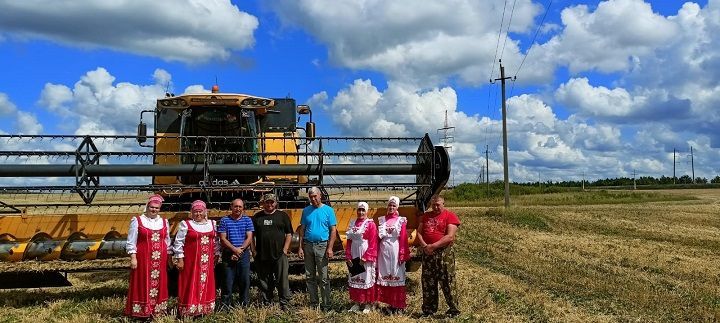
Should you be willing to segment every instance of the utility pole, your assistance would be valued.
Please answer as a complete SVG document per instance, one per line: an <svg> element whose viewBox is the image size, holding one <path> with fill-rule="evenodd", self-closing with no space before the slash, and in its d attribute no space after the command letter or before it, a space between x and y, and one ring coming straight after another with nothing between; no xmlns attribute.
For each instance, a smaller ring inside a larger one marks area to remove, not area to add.
<svg viewBox="0 0 720 323"><path fill-rule="evenodd" d="M538 172L538 185L539 183L538 187L541 191L542 189L542 181L541 172Z"/></svg>
<svg viewBox="0 0 720 323"><path fill-rule="evenodd" d="M511 77L505 77L504 68L502 64L501 60L499 60L500 64L500 78L494 81L501 81L502 105L503 149L503 164L504 182L505 208L509 208L510 203L509 196L509 179L508 154L507 137L506 114L506 95L505 80L510 79L515 80Z"/></svg>
<svg viewBox="0 0 720 323"><path fill-rule="evenodd" d="M485 177L485 167L486 166L482 165L480 171L476 180L476 184L480 185L481 184L485 182L484 175Z"/></svg>
<svg viewBox="0 0 720 323"><path fill-rule="evenodd" d="M674 147L673 152L673 183L675 186L676 182L676 150Z"/></svg>
<svg viewBox="0 0 720 323"><path fill-rule="evenodd" d="M582 176L582 191L585 191L585 184L584 186L585 178L585 174L583 171Z"/></svg>
<svg viewBox="0 0 720 323"><path fill-rule="evenodd" d="M691 146L690 146L691 165L692 175L692 183L695 183L694 163L693 147Z"/></svg>
<svg viewBox="0 0 720 323"><path fill-rule="evenodd" d="M446 149L451 150L452 148L451 144L454 140L454 136L452 132L454 132L455 127L453 127L449 126L448 115L448 111L446 108L445 112L444 125L443 127L438 129L438 132L443 132L443 136L441 139L443 143L443 145Z"/></svg>
<svg viewBox="0 0 720 323"><path fill-rule="evenodd" d="M636 190L637 189L636 184L636 171L634 168L633 173L633 190Z"/></svg>
<svg viewBox="0 0 720 323"><path fill-rule="evenodd" d="M490 146L486 145L485 156L486 154L486 161L485 170L486 174L485 178L486 182L487 195L489 198L490 194L489 175L489 156L488 158L489 151L489 147Z"/></svg>
<svg viewBox="0 0 720 323"><path fill-rule="evenodd" d="M443 135L441 139L445 148L450 151L452 148L451 142L452 144L454 137L451 131L454 131L455 127L449 126L448 117L448 109L445 110L444 126L438 129L438 133L442 131ZM454 189L455 185L455 180L454 173L451 169L452 176L451 174L451 185Z"/></svg>

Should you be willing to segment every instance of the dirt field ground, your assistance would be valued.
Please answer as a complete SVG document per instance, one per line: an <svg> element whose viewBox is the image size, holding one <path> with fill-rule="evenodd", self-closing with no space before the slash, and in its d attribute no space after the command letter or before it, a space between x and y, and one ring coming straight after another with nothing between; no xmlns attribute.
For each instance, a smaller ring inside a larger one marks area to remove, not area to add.
<svg viewBox="0 0 720 323"><path fill-rule="evenodd" d="M719 321L720 315L720 190L660 191L664 194L693 195L695 200L621 204L538 206L514 204L510 211L489 207L451 207L463 221L456 246L461 315L451 321L468 322L559 322L646 322ZM0 291L0 322L73 322L124 321L121 314L127 283L127 272L119 272L70 274L74 287ZM346 313L348 299L343 264L334 264L331 269L335 312L325 313L306 307L307 300L301 275L291 276L292 310L284 312L276 307L254 307L215 314L196 321L329 322L382 321L413 322L412 314L419 312L421 300L419 272L410 274L408 312L390 317L375 312L365 316ZM446 321L442 314L425 321ZM174 321L172 317L163 317L160 322ZM257 292L253 289L253 301L257 301Z"/></svg>

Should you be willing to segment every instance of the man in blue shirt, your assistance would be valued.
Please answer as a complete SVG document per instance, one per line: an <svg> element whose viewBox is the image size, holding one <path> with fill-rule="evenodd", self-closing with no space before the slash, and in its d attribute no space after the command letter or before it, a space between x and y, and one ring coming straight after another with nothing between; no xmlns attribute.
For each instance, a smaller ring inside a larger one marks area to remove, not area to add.
<svg viewBox="0 0 720 323"><path fill-rule="evenodd" d="M297 254L304 259L306 280L311 306L320 305L323 310L330 310L330 286L328 272L328 263L333 254L333 247L336 236L336 226L337 222L334 210L321 202L322 195L318 187L313 187L307 192L311 204L302 211L301 224L298 232L301 244ZM319 287L323 303L319 302L318 287Z"/></svg>
<svg viewBox="0 0 720 323"><path fill-rule="evenodd" d="M249 302L250 272L250 250L248 250L253 237L254 227L252 221L248 216L244 214L244 204L243 200L238 198L231 202L231 214L224 217L220 220L217 230L219 234L222 247L222 259L224 276L224 280L221 285L221 302L223 307L231 306L232 292L234 284L237 281L239 285L240 297L242 306L247 306Z"/></svg>

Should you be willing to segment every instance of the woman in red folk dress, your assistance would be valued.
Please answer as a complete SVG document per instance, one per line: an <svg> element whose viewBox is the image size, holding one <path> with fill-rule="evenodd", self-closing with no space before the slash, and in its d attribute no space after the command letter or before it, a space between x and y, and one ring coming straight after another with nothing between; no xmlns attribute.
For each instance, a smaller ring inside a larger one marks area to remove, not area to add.
<svg viewBox="0 0 720 323"><path fill-rule="evenodd" d="M346 261L350 269L348 281L349 287L349 294L351 301L354 303L349 312L358 312L362 309L362 313L369 313L372 309L377 298L375 285L376 279L377 241L378 234L375 222L367 217L368 205L366 202L359 202L357 209L357 218L351 220L348 226L346 233L347 237L345 251ZM355 266L362 266L362 270L354 270Z"/></svg>
<svg viewBox="0 0 720 323"><path fill-rule="evenodd" d="M174 248L174 262L180 272L178 283L178 315L182 317L188 317L208 314L214 312L216 295L214 269L215 259L219 259L220 245L216 242L217 236L215 228L215 222L207 219L207 212L206 205L202 200L197 200L192 203L191 210L191 218L180 223L175 239Z"/></svg>
<svg viewBox="0 0 720 323"><path fill-rule="evenodd" d="M404 311L406 307L406 296L405 283L406 277L405 266L405 262L410 259L410 250L408 244L408 238L406 229L407 221L406 217L400 217L398 212L399 198L395 196L391 196L388 202L386 215L379 218L378 234L379 238L377 263L378 269L377 283L378 287L378 300L389 305L388 312L394 314Z"/></svg>
<svg viewBox="0 0 720 323"><path fill-rule="evenodd" d="M131 259L131 268L128 293L124 314L128 316L139 318L149 318L166 313L168 294L167 285L167 258L171 251L169 228L168 221L160 217L159 213L163 198L158 195L150 196L144 211L140 216L132 218L129 227L126 249Z"/></svg>

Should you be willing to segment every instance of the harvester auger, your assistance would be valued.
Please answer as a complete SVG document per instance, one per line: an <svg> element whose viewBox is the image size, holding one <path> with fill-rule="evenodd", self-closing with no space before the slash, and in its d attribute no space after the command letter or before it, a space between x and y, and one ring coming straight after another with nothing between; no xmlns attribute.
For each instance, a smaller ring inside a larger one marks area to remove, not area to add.
<svg viewBox="0 0 720 323"><path fill-rule="evenodd" d="M249 207L257 207L261 195L269 191L278 194L281 208L289 213L295 228L299 225L302 208L308 204L304 193L312 186L321 187L325 202L335 207L338 219L338 232L342 242L348 221L355 216L355 205L358 200L369 200L361 193L391 190L404 192L399 213L408 217L413 238L417 214L425 210L432 195L441 192L450 174L449 158L443 146L432 146L429 136L412 138L316 137L312 120L302 128L296 126L297 114L309 114L308 106L296 106L292 99L266 99L236 94L210 94L172 96L159 100L155 110L149 110L155 117L154 135L147 135L147 127L142 121L135 136L0 135L0 248L0 271L26 270L71 271L127 266L123 261L107 265L101 259L125 258L125 241L130 218L141 213L147 196L155 192L165 197L161 215L170 220L174 235L177 223L188 216L189 204L193 199L203 199L208 203L210 217L216 219L227 213L232 200L241 196ZM371 209L369 214L384 214L387 196L376 195L380 207ZM336 198L340 192L359 192L354 196ZM39 268L21 266L30 263ZM305 134L300 136L297 129L303 129ZM335 249L342 250L341 241Z"/></svg>

